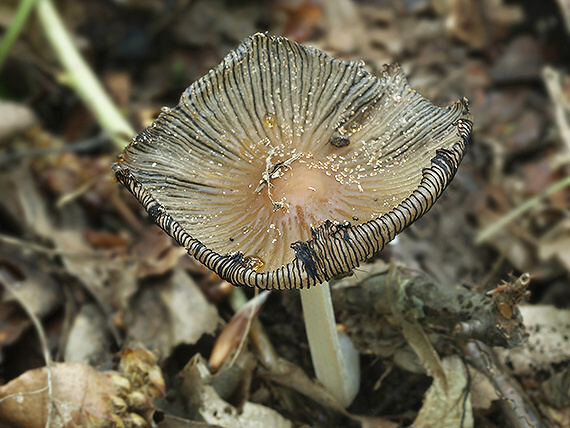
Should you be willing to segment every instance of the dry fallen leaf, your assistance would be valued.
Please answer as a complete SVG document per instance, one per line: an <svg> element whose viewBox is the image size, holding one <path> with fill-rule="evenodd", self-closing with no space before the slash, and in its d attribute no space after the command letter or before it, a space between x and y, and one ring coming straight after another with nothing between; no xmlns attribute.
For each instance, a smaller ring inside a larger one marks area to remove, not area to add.
<svg viewBox="0 0 570 428"><path fill-rule="evenodd" d="M541 401L538 405L543 413L552 421L556 423L561 427L565 427L570 426L570 368L567 367L566 369L553 375L547 380L542 383L539 388L539 394Z"/></svg>
<svg viewBox="0 0 570 428"><path fill-rule="evenodd" d="M457 356L452 356L442 359L442 365L444 372L443 378L435 374L432 384L426 393L423 405L413 425L415 428L430 427L455 427L470 428L474 425L471 402L471 398L468 389L468 381L466 367L462 360Z"/></svg>
<svg viewBox="0 0 570 428"><path fill-rule="evenodd" d="M74 319L66 341L64 353L64 360L67 362L80 362L92 365L102 369L107 369L111 367L113 355L110 351L112 341L105 316L99 308L93 303L89 303L84 305Z"/></svg>
<svg viewBox="0 0 570 428"><path fill-rule="evenodd" d="M193 279L182 269L176 268L170 276L154 280L152 284L142 287L131 301L130 308L125 316L128 326L128 335L129 339L142 342L152 349L158 349L164 355L170 355L173 348L182 343L191 344L196 343L203 334L211 334L215 331L218 321L218 315L216 307L208 302L200 289Z"/></svg>
<svg viewBox="0 0 570 428"><path fill-rule="evenodd" d="M570 361L570 310L564 310L546 305L528 305L519 307L522 316L529 336L528 340L523 346L511 349L495 348L495 352L503 363L512 368L515 375L526 375L535 373L539 370L550 370L553 364Z"/></svg>
<svg viewBox="0 0 570 428"><path fill-rule="evenodd" d="M181 269L175 269L172 275L172 279L169 285L161 290L160 297L162 301L168 310L172 331L173 345L175 346L181 343L195 343L204 334L213 334L217 326L218 314L216 307L208 302L195 281L186 272Z"/></svg>
<svg viewBox="0 0 570 428"><path fill-rule="evenodd" d="M33 110L23 104L2 100L0 103L0 141L8 140L16 135L25 131L33 126L37 123L37 118Z"/></svg>
<svg viewBox="0 0 570 428"><path fill-rule="evenodd" d="M28 371L0 388L0 426L4 428L32 428L48 426L52 428L75 427L81 426L90 427L147 427L155 409L153 399L165 396L165 385L160 367L156 363L156 357L149 351L141 347L132 349L128 348L122 353L119 371L98 371L85 363L52 363L49 369L45 367Z"/></svg>
<svg viewBox="0 0 570 428"><path fill-rule="evenodd" d="M493 401L501 399L500 398L495 388L487 377L472 367L469 366L469 375L471 379L470 388L472 407L475 409L481 409L485 410L490 409Z"/></svg>
<svg viewBox="0 0 570 428"><path fill-rule="evenodd" d="M49 426L54 428L68 426L85 426L88 415L104 418L109 410L109 405L105 398L108 395L116 394L117 389L109 373L97 371L89 365L80 363L56 363L51 365L51 374L53 385L54 408L52 412L52 424ZM42 368L28 371L0 388L0 426L7 428L44 428L47 419L49 402L47 384L47 368Z"/></svg>
<svg viewBox="0 0 570 428"><path fill-rule="evenodd" d="M211 386L212 377L204 359L198 354L190 360L183 370L182 374L183 378L182 385L183 394L188 402L188 408L193 410L207 423L225 427L246 428L261 428L268 427L281 428L292 427L291 422L286 419L273 409L247 401L243 405L241 412L220 398L213 386Z"/></svg>
<svg viewBox="0 0 570 428"><path fill-rule="evenodd" d="M570 272L570 219L566 218L558 223L540 239L538 247L539 258L546 260L551 257L556 257L568 272Z"/></svg>

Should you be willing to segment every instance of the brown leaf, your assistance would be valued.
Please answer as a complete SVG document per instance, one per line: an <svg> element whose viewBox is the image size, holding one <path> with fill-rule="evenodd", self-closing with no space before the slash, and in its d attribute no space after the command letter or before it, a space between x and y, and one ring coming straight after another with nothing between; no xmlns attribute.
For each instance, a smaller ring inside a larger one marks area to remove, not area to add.
<svg viewBox="0 0 570 428"><path fill-rule="evenodd" d="M145 278L152 275L161 275L166 273L174 267L178 262L179 258L185 255L185 250L174 244L171 238L167 235L158 227L154 227L144 229L142 235L137 240L133 248L133 253L140 258L142 263L138 273L138 278Z"/></svg>
<svg viewBox="0 0 570 428"><path fill-rule="evenodd" d="M54 407L52 411L52 426L85 426L87 416L90 415L101 418L105 417L109 409L104 397L116 393L116 388L108 374L104 372L99 372L88 365L80 363L56 363L51 366L51 372L53 387ZM28 371L0 388L0 425L7 428L44 428L47 419L49 402L47 386L47 368L42 368Z"/></svg>
<svg viewBox="0 0 570 428"><path fill-rule="evenodd" d="M159 348L164 355L169 355L173 347L183 343L193 344L205 333L213 333L217 325L217 311L215 307L207 302L203 294L192 278L183 269L175 269L171 276L154 281L152 285L146 286L132 299L129 312L126 317L129 325L128 336L132 339L146 344L153 348Z"/></svg>

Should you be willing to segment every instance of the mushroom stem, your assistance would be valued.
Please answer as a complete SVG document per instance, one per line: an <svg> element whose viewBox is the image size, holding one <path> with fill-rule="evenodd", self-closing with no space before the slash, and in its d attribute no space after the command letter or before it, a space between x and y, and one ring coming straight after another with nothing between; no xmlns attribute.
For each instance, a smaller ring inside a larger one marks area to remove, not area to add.
<svg viewBox="0 0 570 428"><path fill-rule="evenodd" d="M345 407L351 404L359 389L360 383L360 372L359 355L348 339L341 344L337 330L330 291L329 283L325 281L322 285L309 288L301 289L300 293L307 335L314 369L317 378L338 401Z"/></svg>

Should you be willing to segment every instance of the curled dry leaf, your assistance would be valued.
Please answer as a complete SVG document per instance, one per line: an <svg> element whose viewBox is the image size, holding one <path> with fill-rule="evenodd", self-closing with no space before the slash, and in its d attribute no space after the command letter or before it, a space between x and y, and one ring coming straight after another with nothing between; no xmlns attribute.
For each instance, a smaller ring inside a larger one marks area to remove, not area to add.
<svg viewBox="0 0 570 428"><path fill-rule="evenodd" d="M236 350L244 334L246 334L248 329L259 314L270 293L269 291L264 291L244 305L232 318L218 337L211 353L208 364L211 370L217 371L221 366Z"/></svg>

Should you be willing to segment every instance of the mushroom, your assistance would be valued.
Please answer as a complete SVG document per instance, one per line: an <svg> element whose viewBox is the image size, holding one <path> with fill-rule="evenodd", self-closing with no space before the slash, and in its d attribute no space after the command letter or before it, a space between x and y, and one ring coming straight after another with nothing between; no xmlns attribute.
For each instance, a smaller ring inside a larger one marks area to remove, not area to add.
<svg viewBox="0 0 570 428"><path fill-rule="evenodd" d="M379 251L402 230L427 212L451 181L464 154L472 127L466 99L441 109L410 88L399 65L387 66L379 78L364 70L362 62L339 61L318 50L303 46L282 37L256 34L246 39L216 67L185 90L176 108L164 108L156 121L133 140L113 167L117 177L143 205L154 221L200 262L234 285L273 289L299 289L316 376L346 407L358 392L358 372L340 352L327 280L350 272Z"/></svg>

